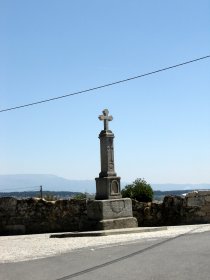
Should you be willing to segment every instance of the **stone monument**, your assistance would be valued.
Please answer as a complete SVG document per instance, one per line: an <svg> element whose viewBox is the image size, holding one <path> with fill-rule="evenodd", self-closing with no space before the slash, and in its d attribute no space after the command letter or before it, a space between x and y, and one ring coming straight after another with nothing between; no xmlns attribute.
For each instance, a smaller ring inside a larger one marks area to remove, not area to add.
<svg viewBox="0 0 210 280"><path fill-rule="evenodd" d="M118 177L115 171L114 160L114 144L113 146L114 135L110 129L109 131L109 122L113 120L113 116L109 116L109 112L106 108L103 112L103 115L98 116L100 120L104 121L104 129L99 133L100 144L101 166L101 171L98 178L96 178L96 193L95 200L89 200L87 203L88 230L96 230L117 229L122 228L130 228L137 227L137 220L133 217L132 208L132 203L131 199L127 198L122 198L121 194L120 181L120 177Z"/></svg>

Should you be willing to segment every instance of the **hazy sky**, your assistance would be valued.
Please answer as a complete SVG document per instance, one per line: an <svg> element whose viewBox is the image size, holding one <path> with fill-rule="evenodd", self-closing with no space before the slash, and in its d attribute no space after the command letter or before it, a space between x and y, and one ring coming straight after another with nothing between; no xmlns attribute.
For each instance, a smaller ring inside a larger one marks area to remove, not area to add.
<svg viewBox="0 0 210 280"><path fill-rule="evenodd" d="M110 123L110 127L115 134L115 159L116 171L123 181L132 181L138 177L144 177L149 183L210 183L210 58L189 65L93 92L35 106L7 112L0 114L1 135L0 140L0 174L17 174L26 173L53 174L71 179L94 179L100 172L99 134L103 126L97 116L107 107L115 119ZM62 95L148 72L210 54L210 0L143 1L113 0L100 1L62 0L0 0L0 109L16 106Z"/></svg>

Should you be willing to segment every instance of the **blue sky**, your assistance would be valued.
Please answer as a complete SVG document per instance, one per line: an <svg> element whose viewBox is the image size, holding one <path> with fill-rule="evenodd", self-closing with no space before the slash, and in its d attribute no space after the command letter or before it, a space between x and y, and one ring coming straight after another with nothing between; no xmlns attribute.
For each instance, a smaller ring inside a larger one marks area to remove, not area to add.
<svg viewBox="0 0 210 280"><path fill-rule="evenodd" d="M97 118L104 108L108 108L114 119L109 126L115 134L115 159L116 171L123 181L132 181L138 177L144 177L149 183L210 183L210 58L186 66L93 92L35 106L7 112L0 114L1 135L0 140L0 174L53 174L70 179L94 179L100 171L99 144L98 134L104 125ZM163 1L118 1L100 1L38 0L34 1L22 0L1 0L0 5L0 91L1 109L16 106L62 95L148 72L210 54L210 2L190 0Z"/></svg>

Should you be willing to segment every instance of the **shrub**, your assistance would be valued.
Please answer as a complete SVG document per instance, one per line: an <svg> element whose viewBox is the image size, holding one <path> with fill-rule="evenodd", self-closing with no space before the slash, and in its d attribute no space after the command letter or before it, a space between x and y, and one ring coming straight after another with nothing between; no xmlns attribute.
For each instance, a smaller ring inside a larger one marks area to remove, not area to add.
<svg viewBox="0 0 210 280"><path fill-rule="evenodd" d="M153 199L153 190L150 184L147 183L144 179L138 178L133 183L133 184L125 186L125 188L121 191L123 199L124 197L128 197L132 199L135 199L141 202L151 202Z"/></svg>
<svg viewBox="0 0 210 280"><path fill-rule="evenodd" d="M87 198L87 194L85 193L79 193L77 194L71 198L79 200L83 199L86 199Z"/></svg>

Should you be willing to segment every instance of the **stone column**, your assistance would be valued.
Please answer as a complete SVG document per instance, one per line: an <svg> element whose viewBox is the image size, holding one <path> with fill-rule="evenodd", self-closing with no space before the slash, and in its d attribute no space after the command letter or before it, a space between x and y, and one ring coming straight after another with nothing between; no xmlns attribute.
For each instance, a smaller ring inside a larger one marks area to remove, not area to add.
<svg viewBox="0 0 210 280"><path fill-rule="evenodd" d="M95 199L99 200L108 199L114 199L121 198L120 187L120 177L117 177L117 175L115 171L114 158L114 146L113 142L114 138L114 135L110 129L109 131L109 121L113 121L113 117L108 115L110 113L109 112L106 108L103 112L103 115L99 115L99 119L104 121L104 130L101 131L99 135L100 143L101 168L101 172L99 174L99 178L96 178L96 195Z"/></svg>
<svg viewBox="0 0 210 280"><path fill-rule="evenodd" d="M100 146L101 164L101 171L99 175L100 178L105 177L116 176L114 165L114 149L113 145L114 135L111 131L104 131L103 129L99 135L100 142Z"/></svg>

